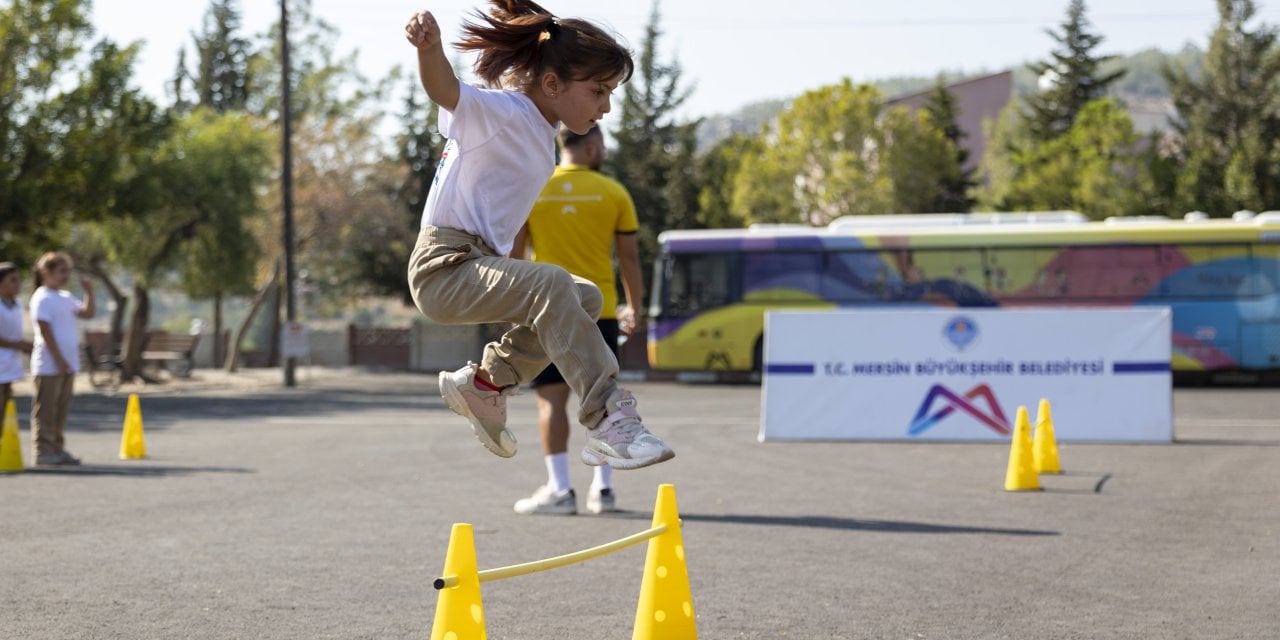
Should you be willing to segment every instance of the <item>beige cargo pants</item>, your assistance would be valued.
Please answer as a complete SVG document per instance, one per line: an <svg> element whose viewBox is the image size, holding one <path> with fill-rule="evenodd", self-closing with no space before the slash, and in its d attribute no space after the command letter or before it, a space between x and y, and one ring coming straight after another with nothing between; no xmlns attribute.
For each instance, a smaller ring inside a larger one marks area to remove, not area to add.
<svg viewBox="0 0 1280 640"><path fill-rule="evenodd" d="M594 428L604 416L606 402L617 386L618 361L603 339L595 323L602 311L603 299L599 290L591 281L572 275L559 266L501 257L477 236L455 229L425 226L421 231L408 268L409 285L416 305L429 319L442 324L514 323L515 327L484 348L481 366L497 386L510 386L530 381L553 361L581 402L578 419L585 427Z"/></svg>

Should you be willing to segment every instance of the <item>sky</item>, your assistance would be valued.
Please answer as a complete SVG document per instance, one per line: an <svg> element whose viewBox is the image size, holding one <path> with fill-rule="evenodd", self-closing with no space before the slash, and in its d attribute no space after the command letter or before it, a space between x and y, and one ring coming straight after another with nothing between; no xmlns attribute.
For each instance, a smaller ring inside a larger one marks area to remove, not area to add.
<svg viewBox="0 0 1280 640"><path fill-rule="evenodd" d="M791 97L848 76L857 82L893 76L1004 70L1046 56L1054 44L1045 31L1063 21L1068 0L965 0L900 0L896 2L844 0L789 0L781 3L750 0L668 0L660 4L663 56L677 58L693 91L683 111L691 117L731 112L744 105L766 99ZM403 37L403 25L414 11L427 8L435 14L450 42L457 38L459 23L480 4L477 0L437 0L429 3L398 0L313 0L313 12L340 29L339 53L357 52L360 70L371 79L385 76L394 65L415 65L413 51ZM93 0L93 21L99 34L120 42L142 41L145 47L135 72L138 85L154 96L163 98L164 84L173 74L178 47L190 42L207 8L207 0ZM1173 51L1191 43L1205 48L1216 20L1216 0L1094 0L1088 13L1096 31L1105 37L1101 52L1127 54L1154 47ZM652 4L638 1L542 0L541 5L561 17L586 17L614 31L631 47L638 50ZM264 32L278 16L278 2L271 0L241 0L245 31L253 35ZM1280 0L1258 2L1260 19L1280 25Z"/></svg>

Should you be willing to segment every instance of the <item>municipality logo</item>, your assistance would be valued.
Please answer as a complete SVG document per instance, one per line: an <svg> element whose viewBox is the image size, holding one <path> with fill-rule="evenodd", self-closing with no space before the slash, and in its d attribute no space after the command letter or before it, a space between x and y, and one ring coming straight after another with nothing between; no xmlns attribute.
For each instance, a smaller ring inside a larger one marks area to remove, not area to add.
<svg viewBox="0 0 1280 640"><path fill-rule="evenodd" d="M908 431L908 436L917 436L937 423L958 410L967 414L997 433L1008 436L1011 432L1007 418L989 385L983 383L972 388L962 396L942 385L936 384L931 387L913 419ZM983 411L977 404L978 399L987 405L987 411Z"/></svg>
<svg viewBox="0 0 1280 640"><path fill-rule="evenodd" d="M978 339L978 329L976 324L971 318L964 316L958 316L951 319L945 326L943 334L948 343L957 351L965 351Z"/></svg>

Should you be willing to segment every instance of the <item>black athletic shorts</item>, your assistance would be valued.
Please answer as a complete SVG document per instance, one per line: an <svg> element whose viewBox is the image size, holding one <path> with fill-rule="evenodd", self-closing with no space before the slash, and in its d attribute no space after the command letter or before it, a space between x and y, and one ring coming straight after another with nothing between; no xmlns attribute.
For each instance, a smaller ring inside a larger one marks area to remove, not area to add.
<svg viewBox="0 0 1280 640"><path fill-rule="evenodd" d="M615 319L601 319L596 323L606 343L616 357L618 354L619 322ZM564 384L565 380L554 364L551 364L538 375L531 383L534 387L551 384Z"/></svg>

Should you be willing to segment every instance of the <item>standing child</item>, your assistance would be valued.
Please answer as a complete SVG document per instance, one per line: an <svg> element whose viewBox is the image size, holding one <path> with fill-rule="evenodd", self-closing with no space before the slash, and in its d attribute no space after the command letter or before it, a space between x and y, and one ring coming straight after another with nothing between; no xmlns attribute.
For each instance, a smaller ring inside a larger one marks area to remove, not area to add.
<svg viewBox="0 0 1280 640"><path fill-rule="evenodd" d="M25 371L22 353L32 353L32 344L24 340L23 319L23 306L18 298L21 288L21 275L19 270L13 263L0 263L0 416L8 402L12 397L12 383L23 378Z"/></svg>
<svg viewBox="0 0 1280 640"><path fill-rule="evenodd" d="M440 392L452 410L467 418L480 442L494 454L508 458L516 453L516 440L506 425L506 398L520 384L534 378L550 362L554 362L580 400L577 420L590 431L580 457L586 464L632 470L672 458L672 449L643 426L632 393L617 387L618 362L595 326L604 302L597 286L556 266L508 258L515 237L555 167L554 141L560 124L577 133L587 133L610 109L610 95L634 71L631 55L603 30L582 19L559 19L528 0L494 0L479 24L467 23L458 49L479 52L476 74L491 86L506 85L506 90L481 89L458 81L446 56L438 23L428 11L415 14L406 27L406 38L417 48L420 78L430 98L441 107L440 131L449 138L425 207L421 231L407 271L415 303L427 317L444 324L511 322L516 327L485 347L482 362L440 374Z"/></svg>
<svg viewBox="0 0 1280 640"><path fill-rule="evenodd" d="M36 465L77 465L81 462L64 449L64 431L73 394L74 379L80 364L77 318L89 319L94 316L95 306L90 282L82 277L80 282L86 296L83 303L64 290L72 275L72 262L66 254L50 252L41 257L36 265L36 290L30 302L32 321L36 328L32 364L35 375L35 391L32 407L32 438L34 442Z"/></svg>

